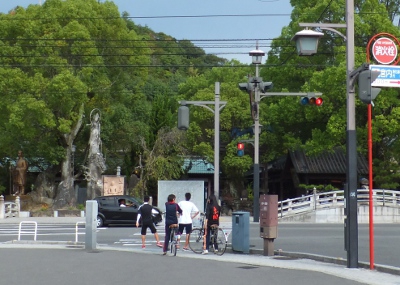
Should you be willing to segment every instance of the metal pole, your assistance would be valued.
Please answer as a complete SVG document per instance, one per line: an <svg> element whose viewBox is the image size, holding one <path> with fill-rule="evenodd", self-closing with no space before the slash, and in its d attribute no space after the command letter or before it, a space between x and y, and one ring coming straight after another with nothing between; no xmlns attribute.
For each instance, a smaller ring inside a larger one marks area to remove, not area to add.
<svg viewBox="0 0 400 285"><path fill-rule="evenodd" d="M373 159L372 150L372 104L368 104L368 150L369 172L369 234L370 242L369 240L370 256L370 269L373 270L374 268L374 230L373 207L373 178L372 157ZM383 202L384 204L384 199Z"/></svg>
<svg viewBox="0 0 400 285"><path fill-rule="evenodd" d="M348 268L358 268L358 232L357 209L357 150L355 118L355 88L350 79L350 74L354 69L355 62L354 53L354 0L346 0L346 38L347 36L346 47L347 75L347 134L346 132L347 140L346 146L347 154L347 168L346 175L348 186L346 196L346 204L348 208L346 222L347 222L346 229L348 234L347 265Z"/></svg>
<svg viewBox="0 0 400 285"><path fill-rule="evenodd" d="M219 98L220 92L220 82L215 82L215 99L214 116L215 114L214 123L215 132L214 139L214 195L216 196L217 200L218 202L219 200L219 144L220 140L219 136L220 118L220 96Z"/></svg>
<svg viewBox="0 0 400 285"><path fill-rule="evenodd" d="M205 108L214 113L214 128L215 132L214 137L215 138L214 145L214 194L219 201L219 172L219 159L220 131L220 111L227 103L227 101L220 101L220 83L215 81L215 101L178 101L182 105L191 105L200 106ZM215 109L213 109L207 105L213 105Z"/></svg>
<svg viewBox="0 0 400 285"><path fill-rule="evenodd" d="M259 125L259 109L260 95L259 88L260 87L256 86L255 91L255 101L257 113L256 113L254 125L254 157L253 178L253 221L255 222L259 222ZM259 73L258 64L256 64L256 77L259 77Z"/></svg>

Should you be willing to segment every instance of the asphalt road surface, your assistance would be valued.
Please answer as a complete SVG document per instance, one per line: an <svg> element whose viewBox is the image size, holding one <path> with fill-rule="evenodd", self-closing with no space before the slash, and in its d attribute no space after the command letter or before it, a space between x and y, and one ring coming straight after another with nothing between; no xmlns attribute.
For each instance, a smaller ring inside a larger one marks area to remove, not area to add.
<svg viewBox="0 0 400 285"><path fill-rule="evenodd" d="M281 249L282 251L293 252L307 253L340 258L347 259L347 253L344 248L344 230L342 224L326 224L282 223L278 225L278 237L274 243L275 250ZM375 257L373 262L376 264L394 266L400 268L400 249L399 245L400 235L400 225L396 224L376 224L374 227L374 241L373 248ZM134 248L140 247L141 243L140 238L140 228L129 226L113 226L106 228L100 228L97 233L97 240L100 245L117 247ZM75 224L66 225L48 224L39 224L37 240L41 241L75 241L76 235L76 231ZM370 258L369 226L366 224L359 224L359 261L368 263ZM18 224L0 224L0 242L5 242L18 239ZM263 240L259 236L259 228L257 223L250 223L250 248L263 250ZM152 234L148 231L146 243L150 245L154 244L155 240ZM78 241L84 242L84 227L79 229ZM162 225L157 227L160 235L160 239L164 240L164 230ZM21 239L33 240L32 236L22 236ZM229 236L229 244L231 241L231 236Z"/></svg>
<svg viewBox="0 0 400 285"><path fill-rule="evenodd" d="M106 285L113 284L152 284L165 285L188 284L194 285L215 284L241 285L246 284L275 284L284 285L288 284L305 285L315 284L322 285L361 285L362 283L323 273L304 270L285 269L263 266L250 265L234 262L227 262L205 259L196 259L140 253L113 251L101 251L90 253L76 249L53 249L49 250L43 249L9 249L1 248L2 256L7 256L7 262L2 262L1 271L1 284L13 285L28 284L55 285L86 284Z"/></svg>

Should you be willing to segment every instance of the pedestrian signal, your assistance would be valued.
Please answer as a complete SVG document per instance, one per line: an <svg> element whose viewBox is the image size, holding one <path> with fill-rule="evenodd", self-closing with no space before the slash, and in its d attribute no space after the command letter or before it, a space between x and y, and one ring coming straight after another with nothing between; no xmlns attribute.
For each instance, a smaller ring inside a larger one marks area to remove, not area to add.
<svg viewBox="0 0 400 285"><path fill-rule="evenodd" d="M237 145L237 155L240 157L244 155L244 143L242 142L238 142Z"/></svg>

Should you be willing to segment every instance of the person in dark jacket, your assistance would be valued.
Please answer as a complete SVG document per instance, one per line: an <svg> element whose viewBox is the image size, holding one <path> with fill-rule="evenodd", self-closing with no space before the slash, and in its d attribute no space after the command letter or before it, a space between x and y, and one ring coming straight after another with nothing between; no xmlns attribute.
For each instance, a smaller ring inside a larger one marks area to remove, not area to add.
<svg viewBox="0 0 400 285"><path fill-rule="evenodd" d="M219 220L221 208L219 205L215 195L213 194L212 193L207 201L206 211L205 222L206 244L202 254L208 254L209 247L210 241L210 237L211 225L215 225L219 226ZM218 250L218 246L219 245L215 244L215 250Z"/></svg>
<svg viewBox="0 0 400 285"><path fill-rule="evenodd" d="M150 198L148 195L144 196L144 203L139 207L138 212L136 224L136 227L140 226L139 225L139 220L141 219L142 226L141 231L142 249L145 249L145 243L147 228L150 228L151 232L154 236L156 240L156 244L158 247L162 247L162 245L159 240L159 237L157 231L153 222L152 213L153 207L148 203Z"/></svg>
<svg viewBox="0 0 400 285"><path fill-rule="evenodd" d="M169 241L170 236L172 228L169 227L172 225L178 225L178 214L182 214L182 210L179 205L175 202L176 197L173 193L168 196L168 200L165 205L166 209L165 214L165 239L163 249L163 255L166 255L168 247Z"/></svg>

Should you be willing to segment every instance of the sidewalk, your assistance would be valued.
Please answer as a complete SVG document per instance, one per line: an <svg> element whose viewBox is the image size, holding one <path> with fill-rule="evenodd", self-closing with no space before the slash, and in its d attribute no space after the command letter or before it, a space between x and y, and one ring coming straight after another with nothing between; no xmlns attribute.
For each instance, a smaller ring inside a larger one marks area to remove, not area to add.
<svg viewBox="0 0 400 285"><path fill-rule="evenodd" d="M234 268L256 269L261 268L270 268L267 275L263 277L265 283L284 285L288 284L305 285L314 284L335 285L339 284L354 285L368 284L373 285L399 285L399 276L365 269L349 269L340 265L320 262L304 258L289 258L281 256L274 256L268 257L255 254L236 254L228 252L221 256L212 254L202 255L189 252L179 251L176 257L171 256L163 257L159 248L148 247L144 250L137 248L121 248L98 246L95 251L87 251L83 249L60 244L31 243L0 244L3 253L7 254L8 264L19 265L7 267L5 276L20 276L21 268L27 269L32 268L32 259L41 260L41 265L43 269L43 262L52 267L50 271L46 270L44 274L51 272L57 272L57 277L62 279L56 283L61 285L68 284L61 281L71 277L69 268L73 267L74 279L80 280L75 284L94 284L94 279L101 277L101 282L95 284L110 284L105 280L113 280L113 284L123 284L118 281L121 277L121 272L128 268L131 275L133 268L139 268L140 264L135 267L134 263L138 260L147 260L149 255L154 256L151 260L151 266L140 270L135 270L135 282L142 275L137 273L146 270L154 271L154 267L166 265L168 268L160 270L165 274L170 271L170 263L165 262L165 258L174 263L175 268L181 268L183 275L199 271L198 266L203 267L212 261L217 262L213 267L218 267L217 273L230 285L242 285L243 281L238 277L228 276L219 270L227 266L218 265L222 262L233 264ZM31 285L39 282L44 285L55 284L53 279L51 282L41 274L35 274L28 278ZM249 279L245 279L252 284L262 282L259 276L251 274ZM106 268L105 264L121 265L119 269L114 271L107 268L107 274L103 274ZM182 276L178 274L172 279L174 283L162 282L167 285L176 283ZM21 276L11 283L4 284L21 284ZM202 278L198 278L199 283L193 280L193 285L205 283ZM90 258L90 262L80 264L82 259ZM95 273L86 267L97 268ZM129 253L142 255L140 257L135 257ZM301 278L305 273L308 280ZM239 274L248 274L246 270ZM199 260L193 264L192 259ZM183 259L191 259L186 261L179 261ZM72 255L70 251L76 251ZM27 259L27 255L33 257ZM45 259L38 258L39 255ZM281 274L278 279L277 274ZM38 276L38 280L33 279Z"/></svg>
<svg viewBox="0 0 400 285"><path fill-rule="evenodd" d="M250 254L234 253L228 248L227 252L222 256L218 256L213 254L204 255L200 255L189 252L178 251L178 258L202 259L238 263L248 266L260 266L274 268L279 268L287 271L287 274L295 274L296 270L306 271L317 279L321 273L350 280L356 283L345 283L348 284L366 284L389 285L400 284L400 268L375 265L376 270L370 271L367 264L362 268L352 269L346 268L346 261L335 258L302 253L276 252L276 256L263 256L263 249L251 249ZM75 245L41 241L43 242L24 241L19 242L0 244L0 248L5 249L39 249L46 252L56 250L57 254L54 261L58 264L59 260L64 260L65 251L59 249L65 249L80 248L79 250L85 252L84 245ZM8 218L0 221L0 223L18 223L22 221L35 221L41 224L74 224L85 221L85 217L30 217L28 218ZM129 252L139 254L146 254L161 255L160 249L156 247L150 247L143 250L138 248L102 246L98 245L97 250L103 252ZM221 225L231 226L232 216L221 217ZM335 285L338 281L331 283L318 282L310 284L330 284ZM102 258L99 262L104 263L105 259ZM15 270L20 270L17 266Z"/></svg>

